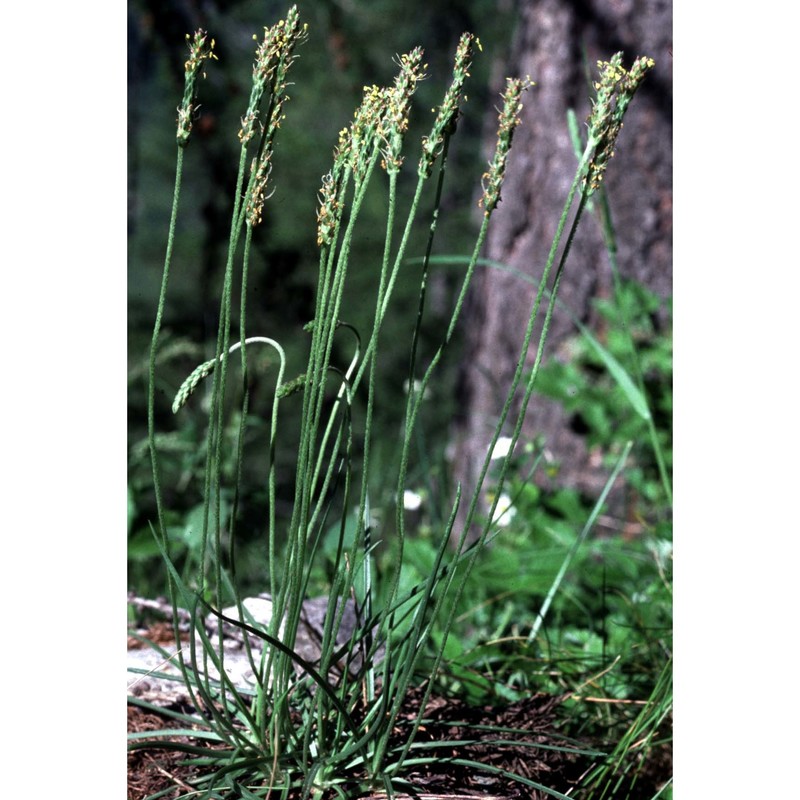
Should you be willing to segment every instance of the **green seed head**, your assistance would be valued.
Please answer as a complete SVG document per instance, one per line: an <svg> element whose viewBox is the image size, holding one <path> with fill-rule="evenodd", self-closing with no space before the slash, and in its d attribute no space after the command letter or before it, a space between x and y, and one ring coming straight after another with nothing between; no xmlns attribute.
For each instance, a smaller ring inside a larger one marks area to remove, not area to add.
<svg viewBox="0 0 800 800"><path fill-rule="evenodd" d="M177 141L180 147L186 147L190 138L194 116L198 107L195 103L197 92L197 77L202 68L204 61L218 58L213 52L215 44L214 38L209 41L208 35L204 30L198 29L193 36L186 34L190 55L185 64L185 87L183 99L178 111Z"/></svg>
<svg viewBox="0 0 800 800"><path fill-rule="evenodd" d="M503 96L503 106L498 118L499 119L496 150L489 169L482 177L483 194L479 204L483 206L485 215L489 216L496 207L500 200L500 192L505 176L508 157L511 147L514 132L520 121L519 114L523 106L520 99L522 92L535 85L527 76L525 79L507 78L506 90Z"/></svg>
<svg viewBox="0 0 800 800"><path fill-rule="evenodd" d="M622 53L617 53L607 62L597 62L600 73L600 80L594 84L597 94L588 122L589 142L594 144L595 149L586 178L590 195L600 187L609 161L613 157L616 140L622 127L625 113L630 102L646 74L654 67L655 63L652 58L638 57L629 72L622 65Z"/></svg>

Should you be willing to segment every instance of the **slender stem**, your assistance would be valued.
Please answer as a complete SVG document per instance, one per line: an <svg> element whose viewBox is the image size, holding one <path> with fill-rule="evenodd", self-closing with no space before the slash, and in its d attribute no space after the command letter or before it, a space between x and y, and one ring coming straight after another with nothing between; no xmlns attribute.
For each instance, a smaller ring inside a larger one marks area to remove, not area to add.
<svg viewBox="0 0 800 800"><path fill-rule="evenodd" d="M607 481L590 514L584 526L567 553L554 579L538 613L527 638L529 642L535 641L545 617L575 556L591 530L613 485L626 462L633 443L629 441Z"/></svg>
<svg viewBox="0 0 800 800"><path fill-rule="evenodd" d="M211 507L212 487L216 495L214 508L215 520L215 544L218 540L220 528L220 473L224 403L224 390L227 371L227 359L222 358L229 348L229 326L233 257L238 241L240 209L243 204L241 193L244 178L247 153L244 145L241 150L232 218L232 228L229 242L221 300L216 350L216 356L221 362L221 369L214 372L211 393L204 488L204 515L200 565L198 579L201 592L205 591L207 583L206 562L209 557L218 564L219 560L208 550L209 519ZM220 606L219 587L222 579L217 568L215 585L217 593L216 602Z"/></svg>
<svg viewBox="0 0 800 800"><path fill-rule="evenodd" d="M167 541L167 532L164 517L159 463L155 437L155 366L160 334L166 301L173 250L183 171L184 147L178 146L177 150L176 171L173 198L162 278L156 315L151 342L148 369L147 415L148 423L148 438L154 487L158 527L157 534L159 545L166 553ZM180 641L179 621L180 617L177 610L177 595L173 578L168 569L168 592L173 608L173 622L176 641ZM197 702L183 657L179 657L178 661L191 701Z"/></svg>
<svg viewBox="0 0 800 800"><path fill-rule="evenodd" d="M166 536L163 513L163 505L158 458L155 440L155 368L159 339L166 300L174 242L182 179L184 148L179 146L177 150L176 172L166 251L156 316L151 341L149 357L147 414L148 422L148 438L153 477L159 529L159 534L164 540Z"/></svg>

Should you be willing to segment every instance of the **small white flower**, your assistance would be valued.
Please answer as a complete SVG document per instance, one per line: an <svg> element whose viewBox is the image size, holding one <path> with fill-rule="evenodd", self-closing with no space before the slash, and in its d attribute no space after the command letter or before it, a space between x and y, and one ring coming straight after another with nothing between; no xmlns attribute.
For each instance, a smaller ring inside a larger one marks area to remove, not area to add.
<svg viewBox="0 0 800 800"><path fill-rule="evenodd" d="M421 495L411 490L405 490L403 496L403 501L404 509L410 511L416 511L421 507L423 499Z"/></svg>
<svg viewBox="0 0 800 800"><path fill-rule="evenodd" d="M513 507L511 499L508 495L504 493L499 496L493 518L493 522L502 527L507 527L512 521L516 514L517 509Z"/></svg>
<svg viewBox="0 0 800 800"><path fill-rule="evenodd" d="M414 379L413 384L413 389L415 394L419 394L419 393L422 388L422 381L418 379ZM410 386L409 381L405 379L404 384L404 393L408 396ZM427 386L423 394L423 399L428 399L430 396L430 391Z"/></svg>
<svg viewBox="0 0 800 800"><path fill-rule="evenodd" d="M497 460L506 457L511 449L512 437L502 436L497 441L492 451L491 460Z"/></svg>

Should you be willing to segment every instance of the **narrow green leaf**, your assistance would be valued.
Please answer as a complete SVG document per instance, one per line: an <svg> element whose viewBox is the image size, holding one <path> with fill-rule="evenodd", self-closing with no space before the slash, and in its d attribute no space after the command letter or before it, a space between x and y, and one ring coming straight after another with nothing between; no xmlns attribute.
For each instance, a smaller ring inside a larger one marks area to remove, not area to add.
<svg viewBox="0 0 800 800"><path fill-rule="evenodd" d="M612 354L598 342L587 328L578 320L574 318L574 322L584 337L607 368L609 372L624 393L634 410L645 420L650 420L651 416L646 399L633 382L630 376Z"/></svg>

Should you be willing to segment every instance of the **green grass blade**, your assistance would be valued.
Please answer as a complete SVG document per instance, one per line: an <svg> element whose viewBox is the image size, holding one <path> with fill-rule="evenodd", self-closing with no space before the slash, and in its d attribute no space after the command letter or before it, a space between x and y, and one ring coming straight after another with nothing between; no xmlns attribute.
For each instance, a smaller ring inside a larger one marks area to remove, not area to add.
<svg viewBox="0 0 800 800"><path fill-rule="evenodd" d="M566 574L580 547L583 543L598 517L603 504L619 474L631 450L633 443L629 441L612 473L609 477L600 496L596 502L585 525L568 552L551 586L533 625L527 641L533 642L538 635L541 626L553 600Z"/></svg>
<svg viewBox="0 0 800 800"><path fill-rule="evenodd" d="M606 348L601 345L591 333L575 316L571 314L574 323L608 370L611 376L622 390L632 407L641 418L648 421L652 418L646 398L633 382L633 380L618 361Z"/></svg>

